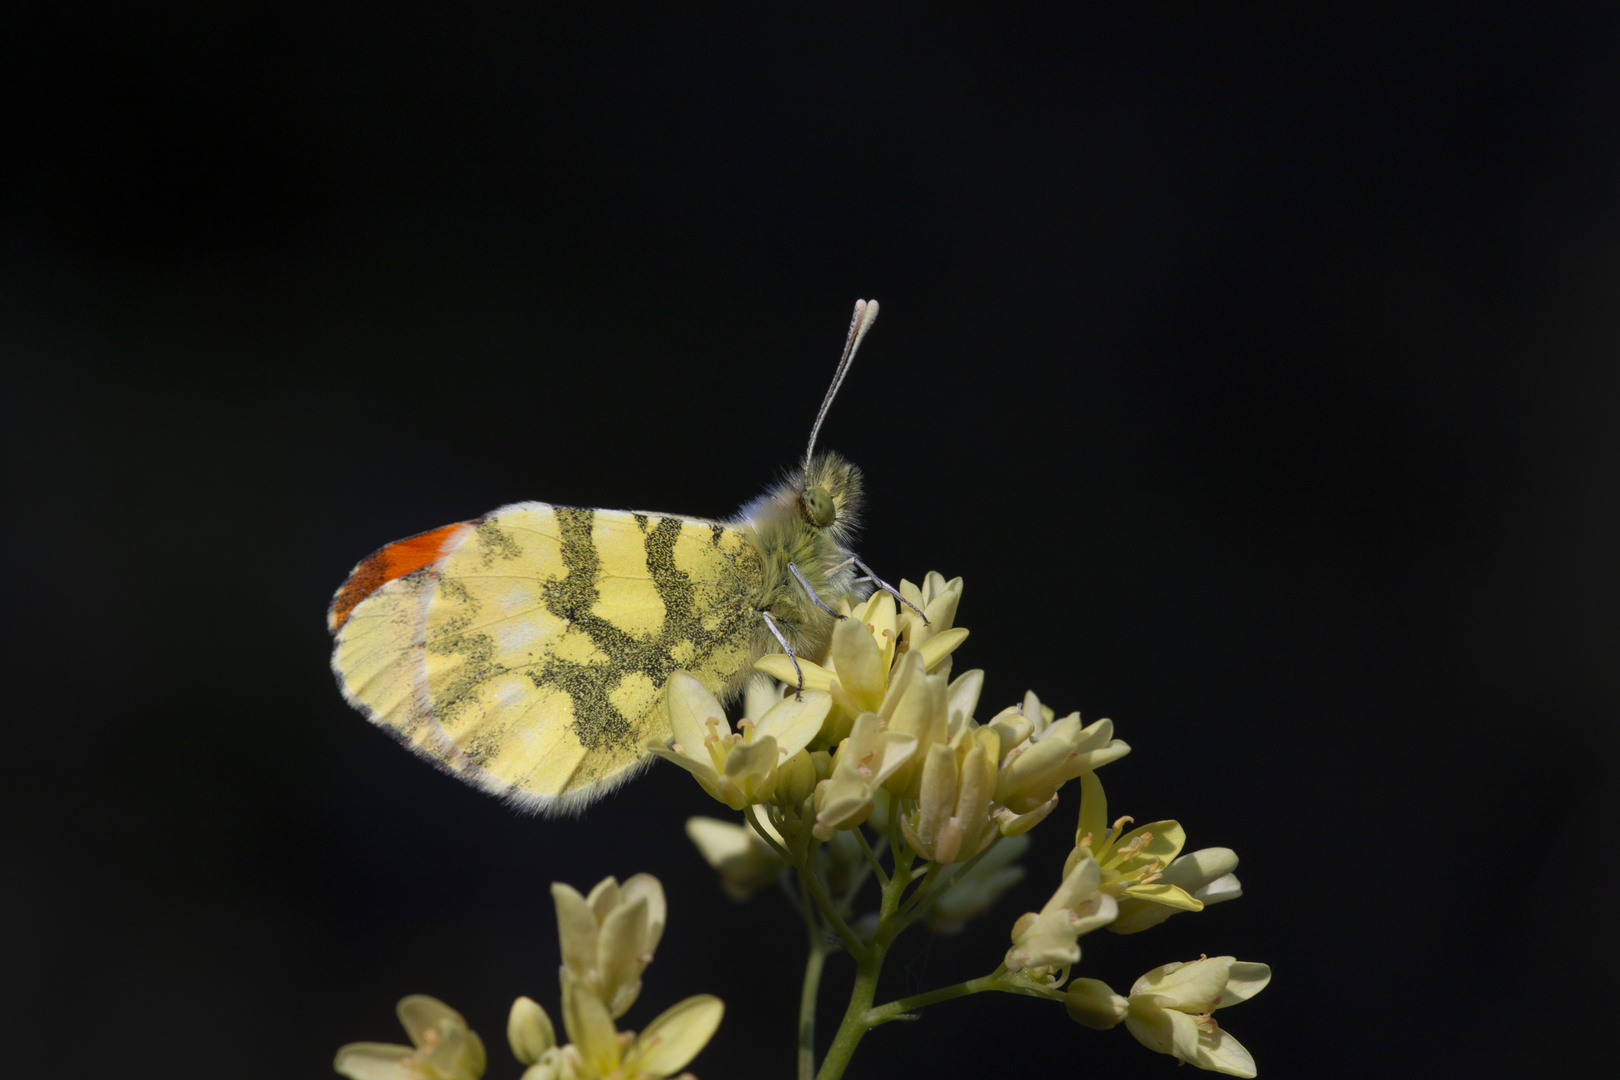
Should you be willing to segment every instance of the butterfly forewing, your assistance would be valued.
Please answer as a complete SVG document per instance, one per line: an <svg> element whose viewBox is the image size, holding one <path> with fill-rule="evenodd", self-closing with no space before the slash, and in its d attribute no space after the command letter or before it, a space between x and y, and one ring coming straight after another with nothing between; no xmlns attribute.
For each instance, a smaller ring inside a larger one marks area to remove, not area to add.
<svg viewBox="0 0 1620 1080"><path fill-rule="evenodd" d="M647 741L670 737L662 690L670 672L683 667L718 692L747 670L760 619L753 605L762 571L756 550L741 531L711 522L666 515L558 507L532 502L508 506L458 532L437 561L380 586L357 603L339 632L334 663L349 698L425 756L490 790L536 808L562 808L585 800L623 779L644 759Z"/></svg>

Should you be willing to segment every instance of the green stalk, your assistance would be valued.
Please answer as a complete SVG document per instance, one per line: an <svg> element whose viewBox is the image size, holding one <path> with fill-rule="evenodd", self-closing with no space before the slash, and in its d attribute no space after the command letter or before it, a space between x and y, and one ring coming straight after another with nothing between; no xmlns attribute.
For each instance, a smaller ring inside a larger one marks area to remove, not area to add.
<svg viewBox="0 0 1620 1080"><path fill-rule="evenodd" d="M881 883L887 883L888 875L884 872L877 857L859 826L852 831L857 840L870 869Z"/></svg>
<svg viewBox="0 0 1620 1080"><path fill-rule="evenodd" d="M868 1010L863 1018L869 1028L893 1021L910 1018L907 1014L932 1004L991 990L1000 989L999 982L1000 970L998 972L968 981L892 1002Z"/></svg>
<svg viewBox="0 0 1620 1080"><path fill-rule="evenodd" d="M870 1026L865 1021L865 1015L871 1009L886 949L875 946L867 955L856 962L856 977L848 1007L820 1070L816 1075L816 1080L840 1080L860 1040Z"/></svg>
<svg viewBox="0 0 1620 1080"><path fill-rule="evenodd" d="M850 929L829 898L823 885L812 869L808 857L798 869L799 875L816 907L826 922L837 935L847 951L858 960L866 955L868 951Z"/></svg>
<svg viewBox="0 0 1620 1080"><path fill-rule="evenodd" d="M811 919L810 926L811 944L806 964L802 989L799 1020L798 1080L815 1080L815 1016L819 984L827 952L819 931Z"/></svg>
<svg viewBox="0 0 1620 1080"><path fill-rule="evenodd" d="M862 1037L872 1025L867 1021L888 947L903 926L896 916L903 894L910 883L913 855L898 842L893 834L898 831L891 822L891 850L896 854L892 871L882 883L879 925L871 946L856 956L856 976L848 1006L815 1080L840 1080Z"/></svg>

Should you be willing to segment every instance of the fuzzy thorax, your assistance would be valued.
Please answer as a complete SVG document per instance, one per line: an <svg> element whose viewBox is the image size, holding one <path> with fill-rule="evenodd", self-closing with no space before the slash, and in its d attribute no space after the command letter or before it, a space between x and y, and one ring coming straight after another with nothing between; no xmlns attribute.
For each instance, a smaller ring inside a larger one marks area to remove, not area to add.
<svg viewBox="0 0 1620 1080"><path fill-rule="evenodd" d="M799 656L814 657L825 650L834 620L815 605L788 567L795 566L827 606L836 608L840 599L862 600L870 590L865 584L856 584L857 573L851 566L838 566L852 556L847 547L857 530L862 502L862 476L857 467L834 452L822 452L742 509L728 525L741 530L756 544L763 571L754 607L769 614ZM756 655L781 650L762 622L756 644Z"/></svg>

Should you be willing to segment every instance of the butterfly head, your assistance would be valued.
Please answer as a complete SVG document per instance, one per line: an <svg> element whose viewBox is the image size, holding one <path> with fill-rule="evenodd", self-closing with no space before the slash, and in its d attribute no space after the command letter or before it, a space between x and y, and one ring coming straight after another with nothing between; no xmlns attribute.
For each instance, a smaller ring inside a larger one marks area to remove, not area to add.
<svg viewBox="0 0 1620 1080"><path fill-rule="evenodd" d="M839 541L852 534L858 523L863 497L863 484L861 472L856 466L836 453L824 452L812 457L805 468L791 480L798 516L806 523L817 529L829 532Z"/></svg>

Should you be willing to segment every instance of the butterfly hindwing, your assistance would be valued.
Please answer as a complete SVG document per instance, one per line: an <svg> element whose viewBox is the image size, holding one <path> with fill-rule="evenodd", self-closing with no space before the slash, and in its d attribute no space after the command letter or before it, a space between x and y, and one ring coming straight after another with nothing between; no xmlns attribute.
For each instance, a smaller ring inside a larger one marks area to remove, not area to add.
<svg viewBox="0 0 1620 1080"><path fill-rule="evenodd" d="M647 741L669 737L662 687L672 671L683 667L718 692L747 670L760 619L752 603L762 571L756 549L739 529L677 516L569 508L531 502L510 505L480 520L394 544L363 562L340 600L370 586L339 624L334 666L350 700L412 747L449 770L532 808L566 809L626 778L645 759ZM439 557L379 585L376 563L401 569L427 554ZM434 536L432 552L420 542Z"/></svg>

